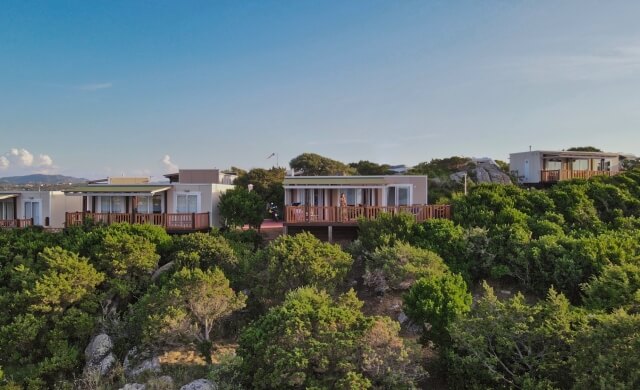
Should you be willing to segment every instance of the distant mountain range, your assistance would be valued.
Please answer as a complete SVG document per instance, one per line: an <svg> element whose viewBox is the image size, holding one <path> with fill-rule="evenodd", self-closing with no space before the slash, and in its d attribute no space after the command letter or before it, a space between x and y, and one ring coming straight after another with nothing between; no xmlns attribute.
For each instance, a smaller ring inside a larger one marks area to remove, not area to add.
<svg viewBox="0 0 640 390"><path fill-rule="evenodd" d="M81 183L89 181L86 179L60 175L33 174L31 175L18 176L6 177L0 178L0 184L20 185L33 184L46 184L50 185L55 184Z"/></svg>

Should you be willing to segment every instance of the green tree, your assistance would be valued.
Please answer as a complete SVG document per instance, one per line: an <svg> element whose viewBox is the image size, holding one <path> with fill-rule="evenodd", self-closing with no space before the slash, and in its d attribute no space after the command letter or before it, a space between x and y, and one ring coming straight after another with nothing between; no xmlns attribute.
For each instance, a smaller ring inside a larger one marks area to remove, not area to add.
<svg viewBox="0 0 640 390"><path fill-rule="evenodd" d="M211 349L213 345L212 333L222 320L235 311L245 306L246 296L241 293L236 294L229 286L229 282L221 271L217 268L204 271L197 269L183 268L172 276L168 283L160 289L152 290L135 306L134 320L142 319L143 339L149 345L166 345L184 340L196 342L203 356L207 361L211 363Z"/></svg>
<svg viewBox="0 0 640 390"><path fill-rule="evenodd" d="M570 388L572 383L572 377L568 375L572 344L576 335L575 329L581 322L581 318L571 308L567 299L562 295L550 290L547 299L534 305L527 304L523 296L519 294L504 302L497 299L492 290L485 284L485 294L476 304L467 316L459 318L449 326L452 343L450 348L445 355L448 361L449 376L457 387L464 388Z"/></svg>
<svg viewBox="0 0 640 390"><path fill-rule="evenodd" d="M286 170L284 168L274 167L270 169L254 168L247 172L240 172L238 177L234 183L237 187L241 187L247 190L250 183L253 187L252 191L259 195L262 200L261 204L265 205L271 202L281 207L284 203L284 193L283 182Z"/></svg>
<svg viewBox="0 0 640 390"><path fill-rule="evenodd" d="M342 175L354 173L354 169L343 163L314 153L304 153L290 160L289 166L296 171L301 171L304 176L321 176Z"/></svg>
<svg viewBox="0 0 640 390"><path fill-rule="evenodd" d="M387 288L404 290L408 289L418 278L440 275L447 271L447 268L440 256L428 250L414 247L405 243L399 242L391 247L384 247L376 249L371 255L366 258L365 263L366 270L365 277L365 284L369 285L379 291L384 292Z"/></svg>
<svg viewBox="0 0 640 390"><path fill-rule="evenodd" d="M572 372L575 377L574 389L580 389L594 388L601 389L611 388L622 389L635 389L640 388L640 337L640 314L630 315L623 310L618 310L611 314L599 316L592 320L590 326L582 329L578 335L572 349L571 360Z"/></svg>
<svg viewBox="0 0 640 390"><path fill-rule="evenodd" d="M602 152L602 150L598 148L591 146L583 146L579 147L571 147L566 150L569 151L575 151L594 152Z"/></svg>
<svg viewBox="0 0 640 390"><path fill-rule="evenodd" d="M337 245L322 242L309 233L305 232L300 234L280 236L256 256L255 265L258 269L256 280L261 282L251 291L267 305L280 302L288 291L306 285L314 285L332 291L343 281L353 262L352 257Z"/></svg>
<svg viewBox="0 0 640 390"><path fill-rule="evenodd" d="M220 235L196 232L196 233L175 236L173 240L172 253L170 258L175 261L175 266L179 269L185 267L207 269L215 267L219 267L224 271L225 275L234 274L238 271L239 258L227 239Z"/></svg>
<svg viewBox="0 0 640 390"><path fill-rule="evenodd" d="M415 322L421 324L429 324L428 330L424 335L423 340L429 339L441 344L449 344L448 327L453 321L465 315L471 309L472 297L467 290L467 285L459 274L444 273L439 275L419 279L404 296L404 312Z"/></svg>
<svg viewBox="0 0 640 390"><path fill-rule="evenodd" d="M361 160L356 163L350 163L349 167L354 168L357 175L388 175L390 172L390 166L387 164L379 164L366 160Z"/></svg>
<svg viewBox="0 0 640 390"><path fill-rule="evenodd" d="M266 205L261 197L255 191L249 191L245 188L241 187L237 187L234 189L228 190L220 196L219 210L226 226L236 227L240 227L246 224L255 228L259 228L264 219L266 211Z"/></svg>
<svg viewBox="0 0 640 390"><path fill-rule="evenodd" d="M585 297L584 301L586 306L591 309L611 311L620 308L624 308L636 312L640 312L640 257L618 265L609 265L604 268L601 273L594 275L590 281L583 286Z"/></svg>
<svg viewBox="0 0 640 390"><path fill-rule="evenodd" d="M362 305L352 290L333 301L327 293L308 287L291 291L281 305L270 309L268 313L246 328L241 334L237 353L243 359L242 368L248 387L259 389L275 388L290 389L315 388L319 389L338 388L368 388L372 386L387 388L413 388L414 382L420 375L420 371L411 361L409 353L398 336L399 325L386 319L364 316L360 310Z"/></svg>

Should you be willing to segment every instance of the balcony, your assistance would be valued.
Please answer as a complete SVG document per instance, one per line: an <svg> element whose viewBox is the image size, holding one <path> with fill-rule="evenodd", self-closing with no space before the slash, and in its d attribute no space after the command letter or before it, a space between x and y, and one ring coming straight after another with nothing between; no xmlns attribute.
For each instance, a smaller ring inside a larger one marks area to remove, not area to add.
<svg viewBox="0 0 640 390"><path fill-rule="evenodd" d="M576 179L588 179L595 176L612 176L617 174L619 172L596 170L541 170L541 182L546 183L550 183L567 180Z"/></svg>
<svg viewBox="0 0 640 390"><path fill-rule="evenodd" d="M412 206L399 206L395 207L373 206L348 206L344 207L332 206L285 206L285 224L290 225L356 225L359 218L374 219L382 213L387 213L394 214L405 213L412 214L418 223L430 219L436 218L451 219L451 205L414 205Z"/></svg>
<svg viewBox="0 0 640 390"><path fill-rule="evenodd" d="M115 223L147 224L164 227L167 231L177 233L184 232L207 231L210 227L210 217L209 212L203 213L180 213L170 214L166 213L152 214L109 213L75 212L67 212L65 216L65 227L82 225L86 221L108 225Z"/></svg>
<svg viewBox="0 0 640 390"><path fill-rule="evenodd" d="M22 228L26 227L33 226L33 219L31 218L29 219L16 219L0 220L0 229L5 228Z"/></svg>

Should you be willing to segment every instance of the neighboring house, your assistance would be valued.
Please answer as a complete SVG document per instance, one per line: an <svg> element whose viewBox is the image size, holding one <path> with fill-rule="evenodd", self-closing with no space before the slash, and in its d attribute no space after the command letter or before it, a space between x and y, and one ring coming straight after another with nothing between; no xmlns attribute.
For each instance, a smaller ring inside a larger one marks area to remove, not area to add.
<svg viewBox="0 0 640 390"><path fill-rule="evenodd" d="M413 176L390 175L386 176L307 176L285 177L284 181L285 199L285 233L292 234L303 230L312 232L321 238L331 241L335 238L352 238L357 232L357 222L359 218L374 219L381 213L392 213L407 212L413 214L418 221L434 218L450 218L450 209L448 205L428 205L428 182L426 176Z"/></svg>
<svg viewBox="0 0 640 390"><path fill-rule="evenodd" d="M170 183L150 183L148 178L113 177L103 182L74 187L65 191L66 195L81 198L81 206L73 212L67 212L66 222L68 226L80 224L86 219L109 224L117 222L146 223L165 227L170 232L206 231L212 227L221 225L218 210L219 197L223 192L234 187L233 185L219 183L221 176L216 169L200 169L196 170L184 169L175 174L165 175L170 179Z"/></svg>
<svg viewBox="0 0 640 390"><path fill-rule="evenodd" d="M588 179L593 176L602 175L612 176L620 172L620 153L569 151L531 151L527 152L515 153L510 154L510 172L517 177L520 183L530 185L536 185L554 183L560 181L578 178Z"/></svg>
<svg viewBox="0 0 640 390"><path fill-rule="evenodd" d="M34 225L49 228L63 228L65 221L65 210L81 207L81 199L68 199L62 191L12 191L10 192L0 192L0 227L22 227Z"/></svg>

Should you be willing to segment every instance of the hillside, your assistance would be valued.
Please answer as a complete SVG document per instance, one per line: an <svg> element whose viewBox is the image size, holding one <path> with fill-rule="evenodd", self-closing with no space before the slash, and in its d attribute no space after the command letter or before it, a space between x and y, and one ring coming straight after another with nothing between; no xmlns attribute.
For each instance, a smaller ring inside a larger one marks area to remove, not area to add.
<svg viewBox="0 0 640 390"><path fill-rule="evenodd" d="M87 179L61 175L32 174L31 175L17 176L6 177L0 178L0 184L18 185L33 184L57 184L80 183L87 182Z"/></svg>

